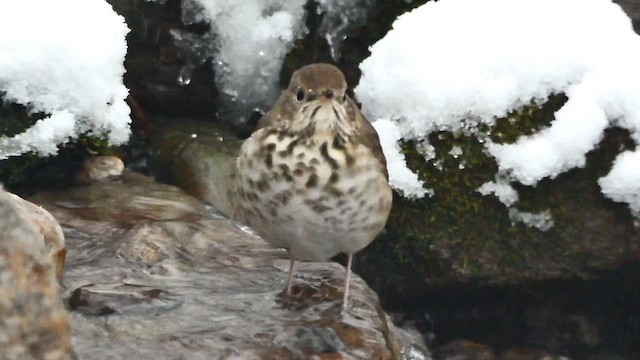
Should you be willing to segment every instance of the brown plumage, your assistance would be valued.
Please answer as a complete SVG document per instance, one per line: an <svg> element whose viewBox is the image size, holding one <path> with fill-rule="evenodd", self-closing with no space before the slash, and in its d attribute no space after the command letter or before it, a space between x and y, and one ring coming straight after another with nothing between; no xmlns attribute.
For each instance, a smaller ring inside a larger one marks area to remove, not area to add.
<svg viewBox="0 0 640 360"><path fill-rule="evenodd" d="M353 100L346 93L347 87L344 75L337 67L327 64L314 64L303 67L294 73L289 86L283 92L271 110L262 117L256 131L244 143L237 161L234 191L236 195L234 216L249 225L266 240L274 245L286 248L292 255L287 292L291 291L294 260L324 261L342 251L349 255L343 305L347 304L352 255L369 244L383 229L390 211L392 199L385 159L375 130L363 116Z"/></svg>

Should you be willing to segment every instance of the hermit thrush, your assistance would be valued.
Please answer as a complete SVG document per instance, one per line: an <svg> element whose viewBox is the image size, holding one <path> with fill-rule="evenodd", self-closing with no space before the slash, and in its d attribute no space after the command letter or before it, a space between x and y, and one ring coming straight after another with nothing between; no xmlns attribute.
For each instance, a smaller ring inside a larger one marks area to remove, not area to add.
<svg viewBox="0 0 640 360"><path fill-rule="evenodd" d="M234 217L250 226L270 244L288 249L291 256L287 293L291 292L295 260L308 261L324 261L341 252L348 254L348 260L343 301L344 308L347 304L353 254L367 246L384 228L391 208L392 200L385 160L376 131L363 116L354 102L346 93L347 87L344 75L336 66L326 64L314 64L303 67L294 73L287 89L283 91L271 111L265 114L258 124L258 128L243 144L236 163L234 183L235 202Z"/></svg>

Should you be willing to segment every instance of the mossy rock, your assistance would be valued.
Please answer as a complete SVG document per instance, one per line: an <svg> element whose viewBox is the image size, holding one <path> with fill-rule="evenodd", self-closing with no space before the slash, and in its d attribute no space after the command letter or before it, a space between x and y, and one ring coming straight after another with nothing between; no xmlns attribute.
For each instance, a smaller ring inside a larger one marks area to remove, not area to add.
<svg viewBox="0 0 640 360"><path fill-rule="evenodd" d="M225 214L229 215L231 207L228 194L232 170L242 142L227 129L221 127L211 122L197 121L184 118L178 119L167 119L155 118L154 123L158 125L155 131L149 139L149 147L151 155L150 169L161 180L178 186L188 193L212 205Z"/></svg>
<svg viewBox="0 0 640 360"><path fill-rule="evenodd" d="M111 147L106 139L88 135L82 135L77 139L73 140L63 146L59 146L59 153L55 156L41 157L34 153L30 152L17 156L10 157L0 161L0 182L9 190L20 193L29 193L34 189L41 186L52 187L64 186L73 180L76 172L86 158L91 156L113 154L116 150ZM4 102L0 96L0 135L9 137L23 132L41 119L47 116L43 113L31 113L27 107L22 105Z"/></svg>
<svg viewBox="0 0 640 360"><path fill-rule="evenodd" d="M487 284L512 284L530 280L596 276L599 270L607 270L631 261L640 254L640 235L626 206L603 198L596 180L607 174L616 155L624 148L633 148L633 143L627 131L613 128L607 132L599 147L588 154L586 167L569 171L553 179L545 179L535 187L515 185L521 199L514 205L521 211L533 212L550 211L555 225L546 232L511 221L508 209L493 196L484 196L476 191L483 183L493 180L497 171L495 160L486 154L481 140L472 135L437 132L429 135L429 143L435 148L436 157L426 162L415 141L404 143L403 147L408 164L434 192L434 196L414 201L397 195L385 232L355 258L355 269L387 302L397 304L417 302L431 286L446 286L464 283ZM532 104L497 120L494 127L483 129L495 142L512 143L522 134L530 134L548 125L553 119L553 114L567 99L562 95L552 96L543 106ZM461 155L454 156L450 153L454 146L459 147Z"/></svg>

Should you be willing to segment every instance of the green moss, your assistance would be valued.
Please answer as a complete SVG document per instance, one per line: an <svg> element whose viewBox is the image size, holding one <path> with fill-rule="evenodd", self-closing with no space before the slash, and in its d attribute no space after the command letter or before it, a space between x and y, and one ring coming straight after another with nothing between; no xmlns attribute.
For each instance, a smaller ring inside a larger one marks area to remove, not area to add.
<svg viewBox="0 0 640 360"><path fill-rule="evenodd" d="M550 210L555 223L554 227L546 232L510 221L508 209L494 197L478 194L476 189L486 182L493 180L497 171L495 160L486 154L482 142L476 136L443 132L432 133L427 140L435 149L435 157L426 162L415 141L404 143L403 148L408 165L435 192L432 197L416 200L396 196L385 233L356 257L356 269L386 300L397 303L399 299L411 299L425 292L431 285L455 282L496 283L512 283L526 279L539 279L589 275L590 267L607 267L616 262L631 242L638 242L638 233L633 229L632 220L626 207L603 198L597 184L597 179L606 174L621 146L629 148L634 145L627 132L616 129L607 133L600 147L588 155L587 168L571 170L555 179L543 180L537 187L515 186L521 196L516 208L522 211L536 212ZM524 134L531 134L549 125L555 112L567 99L562 95L555 95L542 105L531 104L496 120L495 125L483 130L496 142L511 143ZM449 152L457 146L461 155L455 156Z"/></svg>
<svg viewBox="0 0 640 360"><path fill-rule="evenodd" d="M567 97L563 94L551 95L544 103L540 104L533 101L527 106L513 111L509 113L505 117L497 119L495 125L490 130L490 137L493 142L500 143L513 143L521 136L525 136L530 135L551 124L554 118L554 113L560 109L567 101Z"/></svg>
<svg viewBox="0 0 640 360"><path fill-rule="evenodd" d="M81 135L80 137L59 148L58 156L51 157L41 157L31 152L16 156L0 161L0 180L5 187L13 191L23 192L36 186L60 186L69 182L84 159L90 156L111 154L114 150L108 143L106 139L88 135ZM11 136L21 133L47 115L41 113L30 113L27 107L20 105L2 102L0 97L0 136Z"/></svg>

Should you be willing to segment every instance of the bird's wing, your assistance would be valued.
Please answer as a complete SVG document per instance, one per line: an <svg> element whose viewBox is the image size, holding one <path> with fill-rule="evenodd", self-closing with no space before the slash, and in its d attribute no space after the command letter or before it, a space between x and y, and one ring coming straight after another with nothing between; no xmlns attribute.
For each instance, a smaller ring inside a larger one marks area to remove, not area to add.
<svg viewBox="0 0 640 360"><path fill-rule="evenodd" d="M385 177L388 178L387 162L381 147L378 134L375 129L367 119L362 114L357 107L357 105L349 98L350 105L355 113L356 120L360 125L354 137L354 140L359 143L370 149L372 153L382 165Z"/></svg>

